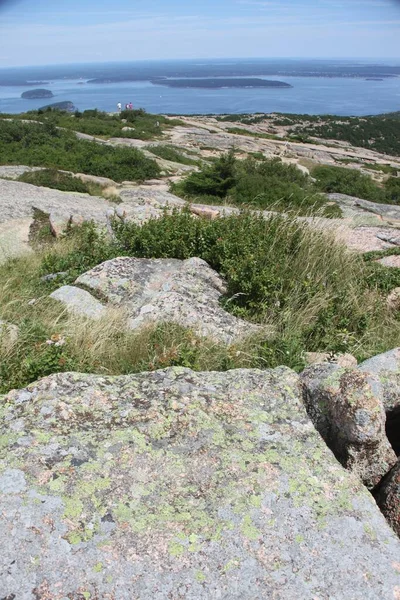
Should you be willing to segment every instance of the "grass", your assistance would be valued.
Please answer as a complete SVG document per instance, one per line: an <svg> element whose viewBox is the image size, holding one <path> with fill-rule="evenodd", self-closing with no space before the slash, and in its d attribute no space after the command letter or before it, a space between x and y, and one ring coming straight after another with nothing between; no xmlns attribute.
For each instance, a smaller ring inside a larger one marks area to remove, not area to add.
<svg viewBox="0 0 400 600"><path fill-rule="evenodd" d="M278 136L274 134L266 133L256 132L236 127L234 128L227 128L226 130L228 133L252 137L263 139L268 139L282 141L286 141L288 138Z"/></svg>
<svg viewBox="0 0 400 600"><path fill-rule="evenodd" d="M335 241L331 234L313 229L304 221L276 215L266 219L246 213L213 221L194 219L189 212L175 212L139 227L133 223L115 224L113 241L89 224L72 232L63 240L48 248L0 266L0 318L17 325L21 329L17 343L0 345L0 394L13 387L21 387L49 373L71 370L110 374L127 373L179 365L201 370L223 370L240 367L265 368L285 364L299 371L304 365L304 351L352 352L360 360L400 345L400 321L386 306L386 295L398 282L398 274L393 278L390 270L349 252ZM105 318L97 323L68 315L61 306L47 296L60 285L72 283L78 275L105 260L122 255L153 258L187 258L198 255L226 278L228 291L222 302L226 309L241 318L272 326L274 337L254 339L228 348L197 337L191 332L167 323L135 333L126 331L124 310L110 310ZM57 279L45 282L42 276L61 272Z"/></svg>

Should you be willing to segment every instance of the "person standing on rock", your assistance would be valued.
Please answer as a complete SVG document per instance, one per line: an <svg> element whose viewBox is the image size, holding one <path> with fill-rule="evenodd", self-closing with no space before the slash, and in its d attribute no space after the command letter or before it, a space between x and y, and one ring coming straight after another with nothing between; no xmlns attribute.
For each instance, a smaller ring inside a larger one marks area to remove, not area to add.
<svg viewBox="0 0 400 600"><path fill-rule="evenodd" d="M122 104L119 102L118 101L117 108L118 112L120 113L122 109Z"/></svg>
<svg viewBox="0 0 400 600"><path fill-rule="evenodd" d="M129 104L129 110L133 110L133 105L131 101Z"/></svg>

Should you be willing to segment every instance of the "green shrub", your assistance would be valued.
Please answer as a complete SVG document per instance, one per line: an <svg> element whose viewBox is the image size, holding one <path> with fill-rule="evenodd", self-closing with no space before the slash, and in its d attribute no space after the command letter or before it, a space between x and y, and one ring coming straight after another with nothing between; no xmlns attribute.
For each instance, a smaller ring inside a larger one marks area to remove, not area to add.
<svg viewBox="0 0 400 600"><path fill-rule="evenodd" d="M390 177L385 184L385 201L389 203L400 204L400 178L396 177Z"/></svg>
<svg viewBox="0 0 400 600"><path fill-rule="evenodd" d="M349 169L344 167L328 166L318 166L313 170L312 175L317 181L317 186L322 192L331 193L340 193L377 202L382 202L385 200L383 190L376 185L372 179L368 176L355 169Z"/></svg>
<svg viewBox="0 0 400 600"><path fill-rule="evenodd" d="M205 165L200 172L194 172L187 177L181 185L182 192L190 197L205 196L210 196L220 198L226 197L230 189L234 186L236 179L236 161L233 150L227 154L222 155L211 165ZM180 189L178 184L176 190Z"/></svg>
<svg viewBox="0 0 400 600"><path fill-rule="evenodd" d="M317 213L330 217L341 217L341 210L336 206L327 205L326 199L313 188L309 178L293 165L286 165L278 159L259 161L252 158L242 161L236 159L233 150L229 154L223 155L210 165L204 166L200 172L192 173L183 181L172 186L172 192L192 200L198 199L204 202L215 203L219 198L235 204L288 212L293 211L303 214Z"/></svg>
<svg viewBox="0 0 400 600"><path fill-rule="evenodd" d="M0 164L25 164L31 166L42 166L50 168L78 172L111 178L115 181L120 182L124 180L142 180L157 177L161 171L155 161L147 158L138 150L131 148L114 147L93 142L77 139L74 133L58 129L53 123L47 122L43 124L27 123L16 121L0 121Z"/></svg>

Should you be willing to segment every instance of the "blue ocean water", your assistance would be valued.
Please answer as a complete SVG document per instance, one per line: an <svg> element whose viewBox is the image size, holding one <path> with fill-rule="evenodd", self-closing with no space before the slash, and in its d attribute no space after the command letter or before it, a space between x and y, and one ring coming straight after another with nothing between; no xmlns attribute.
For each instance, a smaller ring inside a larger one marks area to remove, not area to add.
<svg viewBox="0 0 400 600"><path fill-rule="evenodd" d="M172 88L154 84L149 81L142 81L103 83L87 83L88 77L81 79L74 77L48 80L47 84L31 87L43 87L52 91L55 98L48 100L26 100L19 96L30 87L14 85L10 86L0 85L0 113L19 113L38 108L46 104L69 100L80 110L95 108L106 111L115 111L118 102L124 104L132 102L135 108L142 107L150 112L180 114L207 114L271 112L350 115L362 116L400 110L400 76L384 78L380 81L368 80L364 77L306 76L286 76L283 72L278 75L266 75L262 78L280 80L291 84L293 88L268 88L202 89Z"/></svg>

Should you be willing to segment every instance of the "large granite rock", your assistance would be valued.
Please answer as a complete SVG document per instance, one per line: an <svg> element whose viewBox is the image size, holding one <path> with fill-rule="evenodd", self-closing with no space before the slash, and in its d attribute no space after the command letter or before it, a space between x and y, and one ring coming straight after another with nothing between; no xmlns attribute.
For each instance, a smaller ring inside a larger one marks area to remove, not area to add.
<svg viewBox="0 0 400 600"><path fill-rule="evenodd" d="M0 586L2 597L23 600L97 599L101 600L228 599L256 600L277 599L393 600L400 596L400 543L360 481L341 467L313 427L301 402L297 375L284 367L271 371L233 371L226 373L198 373L178 368L116 378L74 374L58 374L7 395L1 403L0 534L2 540Z"/></svg>
<svg viewBox="0 0 400 600"><path fill-rule="evenodd" d="M199 335L209 337L224 343L231 343L243 337L262 332L262 328L233 316L222 308L219 301L226 290L224 281L206 262L198 258L192 258L184 261L173 259L142 259L123 257L105 262L79 277L75 283L103 300L106 305L124 307L129 317L128 327L135 330L147 325L162 322L172 322L193 330ZM72 298L71 290L76 289L78 294L82 294L81 289L68 286L68 290L62 288L51 295L64 302L67 308L79 312L80 303Z"/></svg>
<svg viewBox="0 0 400 600"><path fill-rule="evenodd" d="M357 474L369 489L373 489L396 462L396 455L386 436L385 424L386 416L383 404L383 390L378 378L358 370L345 369L336 364L319 364L307 368L301 375L305 404L307 411L315 426L343 466Z"/></svg>

